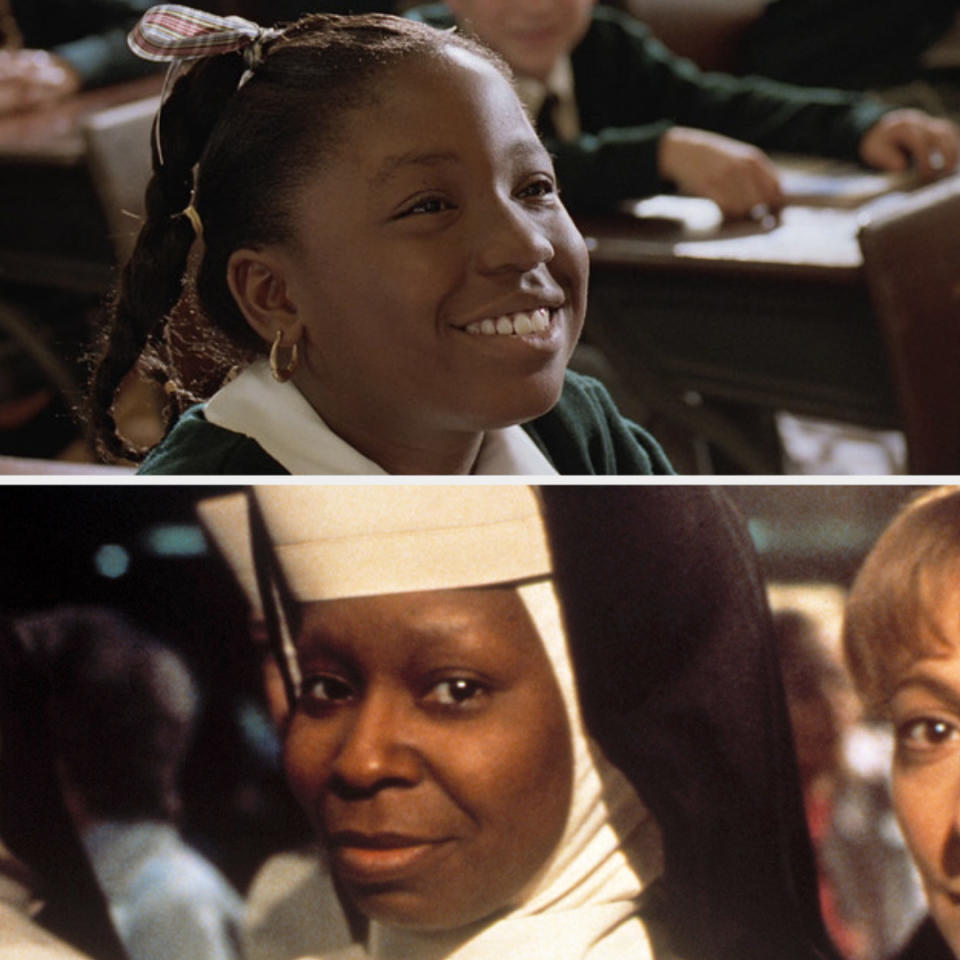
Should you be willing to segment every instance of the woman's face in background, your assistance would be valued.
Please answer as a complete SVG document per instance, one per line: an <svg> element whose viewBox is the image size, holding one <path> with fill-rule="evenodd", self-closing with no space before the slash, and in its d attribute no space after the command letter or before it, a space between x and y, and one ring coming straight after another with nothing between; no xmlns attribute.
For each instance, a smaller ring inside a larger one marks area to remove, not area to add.
<svg viewBox="0 0 960 960"><path fill-rule="evenodd" d="M937 610L941 631L950 644L940 655L919 658L906 670L894 692L890 705L896 740L893 774L893 803L909 847L920 872L932 915L954 953L960 956L960 591L955 591Z"/></svg>
<svg viewBox="0 0 960 960"><path fill-rule="evenodd" d="M557 682L538 635L517 592L511 588L419 592L306 603L297 651L303 680L301 698L286 727L284 750L287 778L326 848L340 885L365 915L390 925L426 929L451 929L481 919L511 903L542 867L563 834L570 800L572 769L570 730Z"/></svg>

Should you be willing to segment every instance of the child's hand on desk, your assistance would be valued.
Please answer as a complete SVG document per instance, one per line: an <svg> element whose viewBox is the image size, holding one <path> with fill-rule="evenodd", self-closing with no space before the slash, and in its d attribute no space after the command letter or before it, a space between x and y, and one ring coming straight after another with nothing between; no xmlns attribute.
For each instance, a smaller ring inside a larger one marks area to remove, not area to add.
<svg viewBox="0 0 960 960"><path fill-rule="evenodd" d="M81 87L81 78L71 65L45 50L0 50L0 115L38 107L74 93Z"/></svg>
<svg viewBox="0 0 960 960"><path fill-rule="evenodd" d="M950 121L935 118L921 111L912 109L899 109L884 115L862 138L859 150L863 162L878 169L899 172L913 166L924 179L933 179L955 170L960 156L960 128Z"/></svg>
<svg viewBox="0 0 960 960"><path fill-rule="evenodd" d="M712 199L728 219L746 218L759 208L776 210L783 206L784 198L778 174L772 162L763 151L751 145L717 134L685 127L678 126L670 129L661 137L658 156L659 173L663 178L672 181L681 193Z"/></svg>

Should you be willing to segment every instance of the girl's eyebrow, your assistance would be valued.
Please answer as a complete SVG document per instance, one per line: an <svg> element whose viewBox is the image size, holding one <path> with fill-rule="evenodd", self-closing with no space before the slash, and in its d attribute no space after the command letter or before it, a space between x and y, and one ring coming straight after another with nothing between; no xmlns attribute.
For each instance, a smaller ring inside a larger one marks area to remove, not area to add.
<svg viewBox="0 0 960 960"><path fill-rule="evenodd" d="M461 162L462 156L460 152L453 150L422 151L414 149L404 153L388 156L374 175L373 182L379 186L386 185L405 168L420 166L430 167ZM539 140L529 137L520 137L511 143L502 153L511 160L533 156L542 153L549 157Z"/></svg>
<svg viewBox="0 0 960 960"><path fill-rule="evenodd" d="M443 164L459 162L460 158L459 154L453 151L422 152L413 150L402 154L388 157L374 176L374 182L379 185L385 185L403 169L415 166L432 167Z"/></svg>

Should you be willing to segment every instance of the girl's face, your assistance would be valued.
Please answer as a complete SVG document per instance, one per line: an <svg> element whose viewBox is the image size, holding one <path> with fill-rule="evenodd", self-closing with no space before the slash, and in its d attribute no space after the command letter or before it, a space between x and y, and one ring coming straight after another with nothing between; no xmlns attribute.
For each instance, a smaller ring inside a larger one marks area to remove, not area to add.
<svg viewBox="0 0 960 960"><path fill-rule="evenodd" d="M392 925L424 929L452 929L483 918L510 903L546 861L563 833L570 800L572 760L569 729L559 689L539 638L515 589L432 591L305 604L297 654L303 676L302 695L285 728L285 767L291 787L325 844L341 887L367 916Z"/></svg>
<svg viewBox="0 0 960 960"><path fill-rule="evenodd" d="M566 366L583 324L588 266L585 245L558 197L552 165L509 84L490 64L472 54L453 48L436 62L410 62L390 71L377 89L374 105L348 112L340 144L311 183L303 189L294 214L295 241L280 250L287 291L302 336L296 385L335 431L366 453L385 442L407 449L418 448L431 436L460 436L533 419L552 407L559 395Z"/></svg>
<svg viewBox="0 0 960 960"><path fill-rule="evenodd" d="M955 625L946 633L952 647L942 655L920 658L907 670L892 696L891 709L896 738L893 777L894 806L910 850L919 869L933 917L956 955L960 956L960 594L955 595L941 622Z"/></svg>

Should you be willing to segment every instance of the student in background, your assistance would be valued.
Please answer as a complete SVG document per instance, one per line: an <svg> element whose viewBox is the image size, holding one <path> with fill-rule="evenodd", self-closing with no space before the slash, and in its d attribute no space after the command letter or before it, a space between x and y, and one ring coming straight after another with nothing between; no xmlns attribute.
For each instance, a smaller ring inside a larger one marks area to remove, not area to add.
<svg viewBox="0 0 960 960"><path fill-rule="evenodd" d="M37 651L50 681L48 708L51 744L65 800L109 906L110 916L130 960L239 960L242 900L214 866L180 838L176 825L180 807L179 780L198 709L197 692L189 671L175 653L140 632L116 612L102 608L63 608L17 620L17 629Z"/></svg>
<svg viewBox="0 0 960 960"><path fill-rule="evenodd" d="M8 623L0 619L0 959L5 960L127 960L109 918L104 897L97 884L64 801L49 730L49 679L34 647Z"/></svg>
<svg viewBox="0 0 960 960"><path fill-rule="evenodd" d="M898 111L877 102L834 90L816 90L780 85L768 80L700 72L692 63L674 56L635 18L587 0L557 0L533 3L522 0L452 0L413 9L409 14L438 26L462 25L500 53L516 72L524 100L556 157L558 177L565 201L574 212L607 208L622 200L673 190L713 199L728 217L746 217L760 208L777 209L784 201L777 172L764 151L771 150L822 155L860 162L876 169L898 171L912 166L929 179L955 168L960 147L960 131L950 122L934 119L918 111Z"/></svg>

